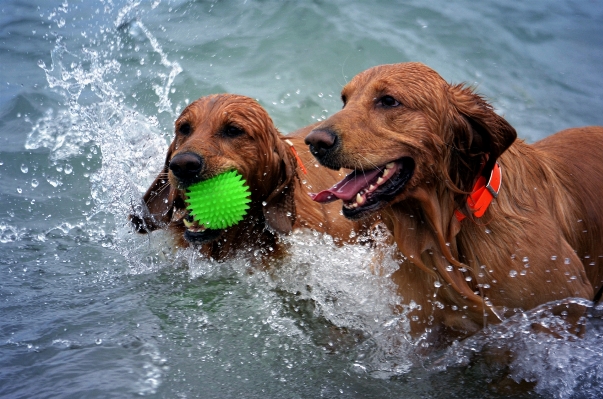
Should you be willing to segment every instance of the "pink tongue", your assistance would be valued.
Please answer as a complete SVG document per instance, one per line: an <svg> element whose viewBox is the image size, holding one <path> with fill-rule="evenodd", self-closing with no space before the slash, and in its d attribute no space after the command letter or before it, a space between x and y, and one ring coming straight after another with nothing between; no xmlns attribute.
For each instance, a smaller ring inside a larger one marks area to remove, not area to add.
<svg viewBox="0 0 603 399"><path fill-rule="evenodd" d="M321 203L326 203L341 199L345 201L348 201L355 197L358 192L363 188L367 187L378 175L382 173L382 170L378 169L374 169L365 173L361 173L353 172L348 175L342 180L329 189L320 192L316 194L311 193L310 195L314 201Z"/></svg>

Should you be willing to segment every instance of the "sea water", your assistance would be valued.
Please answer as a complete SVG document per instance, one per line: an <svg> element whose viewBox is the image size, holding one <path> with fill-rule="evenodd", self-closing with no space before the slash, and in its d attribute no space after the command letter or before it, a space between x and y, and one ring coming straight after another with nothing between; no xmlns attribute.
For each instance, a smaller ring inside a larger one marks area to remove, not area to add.
<svg viewBox="0 0 603 399"><path fill-rule="evenodd" d="M357 73L377 64L411 61L425 62L449 81L473 84L516 128L520 137L532 142L570 126L603 125L603 4L599 1L515 2L473 1L364 1L296 2L272 1L34 1L6 0L0 4L0 272L0 397L15 398L99 397L262 398L508 397L595 398L603 391L603 311L590 304L585 337L556 339L532 333L529 325L545 316L550 303L429 356L420 354L421 341L409 338L404 312L394 311L401 301L388 277L397 266L389 257L374 271L372 248L364 246L337 247L329 237L302 230L285 239L291 251L272 271L252 269L253 252L222 264L202 257L193 250L176 250L170 236L160 231L144 237L133 232L125 217L161 168L176 116L189 102L210 93L229 92L253 96L266 108L283 134L325 118L340 109L339 89ZM518 354L506 368L483 361L480 354L506 347ZM508 393L495 384L502 380L533 381L532 391ZM376 241L386 240L386 230L376 231Z"/></svg>

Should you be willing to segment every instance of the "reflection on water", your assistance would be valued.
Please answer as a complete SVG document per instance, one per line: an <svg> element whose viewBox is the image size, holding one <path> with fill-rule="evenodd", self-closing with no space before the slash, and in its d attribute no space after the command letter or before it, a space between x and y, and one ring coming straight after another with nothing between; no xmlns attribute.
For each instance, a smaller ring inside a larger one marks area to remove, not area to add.
<svg viewBox="0 0 603 399"><path fill-rule="evenodd" d="M366 246L336 247L330 238L303 231L286 238L290 254L269 272L252 268L253 253L222 264L199 256L194 250L175 249L168 234L134 235L125 217L161 167L176 115L187 103L205 94L228 91L252 96L266 107L284 133L328 116L340 108L339 89L352 75L375 64L414 60L426 62L451 81L475 82L526 139L535 140L567 126L603 124L600 68L603 9L599 3L558 2L554 5L455 2L366 4L362 2L294 3L243 1L235 3L156 0L152 2L44 3L14 1L2 6L0 50L6 69L1 95L0 145L0 282L0 397L128 397L136 395L173 397L504 397L507 393L498 381L534 381L531 397L590 398L600 393L603 360L601 309L591 307L584 339L555 339L531 331L531 322L559 322L545 317L547 306L519 316L431 356L419 353L421 342L409 338L405 316L389 277L397 265L389 257L373 271L374 250ZM490 361L509 347L517 354L508 365ZM380 229L374 238L381 243L386 233Z"/></svg>

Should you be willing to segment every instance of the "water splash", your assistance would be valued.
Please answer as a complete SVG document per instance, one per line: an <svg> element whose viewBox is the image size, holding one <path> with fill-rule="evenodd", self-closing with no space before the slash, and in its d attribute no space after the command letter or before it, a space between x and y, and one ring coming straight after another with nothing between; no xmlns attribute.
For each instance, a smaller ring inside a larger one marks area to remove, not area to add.
<svg viewBox="0 0 603 399"><path fill-rule="evenodd" d="M19 241L25 237L27 233L26 229L22 229L5 223L0 223L0 243L7 243Z"/></svg>
<svg viewBox="0 0 603 399"><path fill-rule="evenodd" d="M498 325L492 326L461 342L457 342L440 357L433 358L433 370L444 372L452 367L480 368L485 372L483 377L491 381L499 379L503 376L516 382L526 381L534 384L533 390L544 397L565 399L573 397L579 391L586 397L591 397L588 392L594 393L599 389L597 384L589 386L594 381L600 381L603 376L603 353L600 349L601 326L600 317L602 308L593 306L592 302L579 298L572 298L544 304L530 311L522 312ZM564 318L553 314L556 308L567 305L584 307L587 311L586 333L580 338L570 331L576 327L573 323L566 322ZM540 331L536 326L554 330L555 334Z"/></svg>
<svg viewBox="0 0 603 399"><path fill-rule="evenodd" d="M144 33L153 49L160 57L162 65L169 69L168 75L162 74L158 76L163 80L164 84L162 85L154 84L153 88L159 99L156 105L159 113L164 112L169 112L171 115L176 116L175 112L172 109L172 105L169 96L173 86L175 77L183 71L183 70L179 63L174 61L170 61L162 49L158 41L141 21L136 21L136 23Z"/></svg>
<svg viewBox="0 0 603 399"><path fill-rule="evenodd" d="M170 61L158 41L139 18L128 24L142 31L153 52L160 56L160 65L165 71L158 70L154 78L160 82L152 85L158 97L156 112L148 117L135 109L136 104L129 106L124 92L119 89L125 71L123 65L113 56L124 50L123 27L141 2L131 2L117 11L113 26L99 26L100 35L88 31L90 43L75 51L68 48L67 41L59 36L51 53L51 65L47 67L42 60L38 64L45 74L49 87L62 98L64 108L46 110L43 116L34 121L28 120L32 125L25 144L26 149L48 148L51 161L58 162L85 155L88 159L100 157L100 168L89 174L91 185L91 198L95 207L87 216L87 222L94 224L94 218L104 220L106 214L114 219L114 230L106 233L115 238L126 238L130 229L125 221L132 204L139 201L148 184L161 166L167 146L166 140L160 132L156 115L163 112L175 115L169 98L176 76L183 70L177 62ZM132 246L114 245L115 249L125 255L131 254L134 247L140 246L140 241L130 239ZM48 182L57 188L63 182L49 177ZM107 13L115 12L112 7L104 7ZM57 18L61 12L57 11L48 18Z"/></svg>

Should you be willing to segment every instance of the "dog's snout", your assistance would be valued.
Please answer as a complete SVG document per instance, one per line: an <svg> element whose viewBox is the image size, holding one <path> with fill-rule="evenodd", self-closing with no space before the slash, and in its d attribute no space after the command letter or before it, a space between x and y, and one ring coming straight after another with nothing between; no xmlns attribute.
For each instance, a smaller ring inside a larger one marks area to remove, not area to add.
<svg viewBox="0 0 603 399"><path fill-rule="evenodd" d="M336 134L328 130L314 130L305 138L305 142L309 147L311 152L315 157L320 158L324 157L327 154L328 150L332 149L336 146L337 142L337 138Z"/></svg>
<svg viewBox="0 0 603 399"><path fill-rule="evenodd" d="M203 160L199 155L188 152L186 153L182 153L177 155L172 158L169 164L169 168L177 179L185 181L189 181L196 178L202 170L204 165Z"/></svg>

